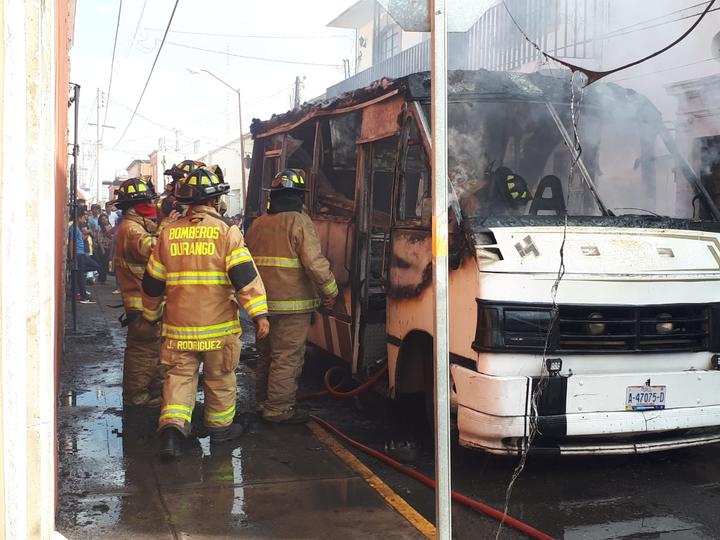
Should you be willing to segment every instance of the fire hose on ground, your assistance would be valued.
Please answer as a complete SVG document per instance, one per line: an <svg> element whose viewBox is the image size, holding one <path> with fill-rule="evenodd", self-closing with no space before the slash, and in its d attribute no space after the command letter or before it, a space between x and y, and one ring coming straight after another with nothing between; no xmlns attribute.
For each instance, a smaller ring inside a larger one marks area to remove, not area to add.
<svg viewBox="0 0 720 540"><path fill-rule="evenodd" d="M351 438L322 418L312 415L311 419L346 443L368 455L377 459L396 470L434 490L436 485L434 480L416 470L406 466L379 451L369 447ZM495 519L525 534L529 537L538 540L552 540L552 537L490 506L453 491L452 492L452 499L472 509ZM351 398L369 389L387 373L387 364L374 375L364 383L349 391L340 391L339 388L344 384L345 379L334 385L331 381L333 374L339 371L344 371L342 367L336 366L326 371L324 378L325 390L299 395L297 399L306 399L331 395L340 398Z"/></svg>

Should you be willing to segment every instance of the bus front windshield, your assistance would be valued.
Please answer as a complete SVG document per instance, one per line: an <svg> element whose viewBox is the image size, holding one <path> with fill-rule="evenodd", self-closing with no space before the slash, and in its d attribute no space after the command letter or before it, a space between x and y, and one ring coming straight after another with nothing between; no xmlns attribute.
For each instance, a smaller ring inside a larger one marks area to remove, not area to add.
<svg viewBox="0 0 720 540"><path fill-rule="evenodd" d="M603 216L602 205L612 214L660 215L678 218L698 217L698 203L692 204L695 194L688 183L676 180L674 159L660 140L657 123L645 122L628 107L597 107L581 103L573 113L569 104L520 101L451 101L448 115L449 177L464 217L547 215ZM567 142L574 146L576 138L582 163L576 163L576 153L568 148ZM595 186L596 194L590 189Z"/></svg>

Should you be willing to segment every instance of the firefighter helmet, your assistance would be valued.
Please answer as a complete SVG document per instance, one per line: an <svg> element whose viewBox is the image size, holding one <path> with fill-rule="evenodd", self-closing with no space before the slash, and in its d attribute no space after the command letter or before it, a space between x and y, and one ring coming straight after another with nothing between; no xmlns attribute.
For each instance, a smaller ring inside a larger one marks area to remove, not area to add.
<svg viewBox="0 0 720 540"><path fill-rule="evenodd" d="M124 210L140 202L147 201L151 201L156 199L157 195L151 180L145 177L135 177L124 181L117 190L117 198L110 203L123 210Z"/></svg>
<svg viewBox="0 0 720 540"><path fill-rule="evenodd" d="M199 167L188 175L186 178L180 180L175 183L174 194L179 203L186 204L196 204L208 199L221 196L230 190L230 186L226 183L214 172L208 168L204 167Z"/></svg>
<svg viewBox="0 0 720 540"><path fill-rule="evenodd" d="M305 187L304 171L297 169L285 169L275 175L268 190L273 192L283 190L291 190L304 192L308 190Z"/></svg>
<svg viewBox="0 0 720 540"><path fill-rule="evenodd" d="M164 171L165 175L171 176L174 180L170 184L181 178L187 177L192 172L198 168L207 166L203 162L194 160L185 160L177 164L174 164L171 168Z"/></svg>
<svg viewBox="0 0 720 540"><path fill-rule="evenodd" d="M506 203L512 206L520 206L533 199L527 183L523 177L506 167L499 167L495 172L495 179L501 199Z"/></svg>

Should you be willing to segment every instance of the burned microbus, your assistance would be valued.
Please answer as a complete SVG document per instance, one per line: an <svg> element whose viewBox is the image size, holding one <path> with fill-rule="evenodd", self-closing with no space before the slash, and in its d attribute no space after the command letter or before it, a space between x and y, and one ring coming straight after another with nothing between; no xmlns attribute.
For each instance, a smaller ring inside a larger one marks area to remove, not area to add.
<svg viewBox="0 0 720 540"><path fill-rule="evenodd" d="M720 442L720 213L688 162L678 150L657 109L642 95L614 84L574 85L570 76L479 71L450 73L448 110L450 230L449 306L452 397L461 444L499 454L513 454L527 447L566 454L637 453ZM254 148L246 209L249 220L265 211L268 185L276 172L288 167L305 170L309 185L307 204L341 291L334 308L320 310L315 317L309 341L349 363L358 380L369 377L387 361L389 396L395 399L424 392L432 404L432 336L433 322L429 73L419 73L387 81L253 124Z"/></svg>

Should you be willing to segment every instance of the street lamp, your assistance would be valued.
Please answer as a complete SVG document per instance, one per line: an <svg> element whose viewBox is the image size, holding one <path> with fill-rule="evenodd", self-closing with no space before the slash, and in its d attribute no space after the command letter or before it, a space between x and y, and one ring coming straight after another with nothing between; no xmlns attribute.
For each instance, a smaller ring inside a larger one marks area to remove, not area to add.
<svg viewBox="0 0 720 540"><path fill-rule="evenodd" d="M192 74L199 74L199 72L203 72L209 75L230 89L237 94L238 102L239 128L241 175L241 185L240 194L242 211L245 212L246 188L245 156L243 134L242 110L241 97L241 92L239 88L235 88L231 85L210 71L205 69L200 69L196 71L188 68L188 72Z"/></svg>

